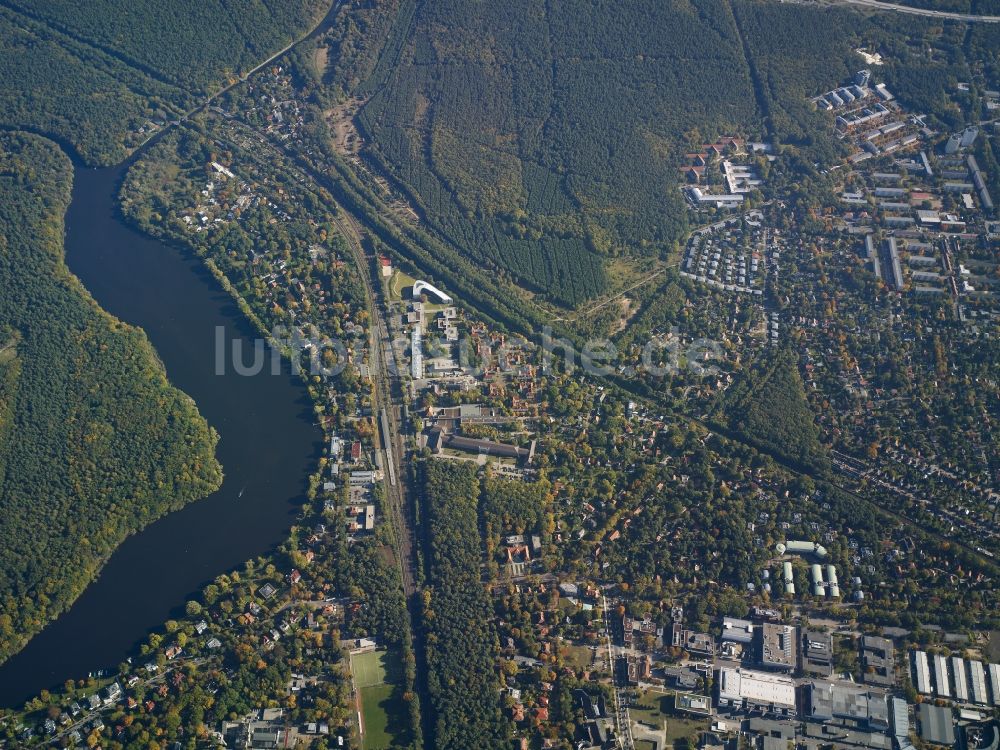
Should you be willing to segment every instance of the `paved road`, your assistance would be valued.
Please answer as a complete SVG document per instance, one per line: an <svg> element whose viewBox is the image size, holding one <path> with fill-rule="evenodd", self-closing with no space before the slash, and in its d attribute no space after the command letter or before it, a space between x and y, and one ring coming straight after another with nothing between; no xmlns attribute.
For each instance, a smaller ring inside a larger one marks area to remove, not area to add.
<svg viewBox="0 0 1000 750"><path fill-rule="evenodd" d="M94 710L87 710L70 724L61 728L54 734L47 738L51 743L69 735L75 730L80 730L82 735L86 735L85 726L102 714L121 709L125 697L108 705L102 705ZM163 671L158 672L153 676L139 682L137 686L148 687L165 681L167 676L185 664L191 664L197 666L207 661L206 657L179 657L165 667ZM119 684L124 684L125 680L118 678Z"/></svg>
<svg viewBox="0 0 1000 750"><path fill-rule="evenodd" d="M835 3L847 4L894 11L913 15L969 22L992 23L1000 23L1000 16L982 15L959 13L912 7L890 2L882 2L878 0L834 0Z"/></svg>
<svg viewBox="0 0 1000 750"><path fill-rule="evenodd" d="M624 750L634 750L634 741L632 736L630 719L628 709L623 702L619 690L619 677L616 661L617 657L611 639L611 622L607 598L602 594L603 619L609 667L612 676L611 681L614 703L614 716L618 746Z"/></svg>
<svg viewBox="0 0 1000 750"><path fill-rule="evenodd" d="M165 133L175 126L186 121L195 114L206 109L211 103L219 98L298 45L312 38L322 31L334 18L339 10L346 0L337 0L319 22L306 33L288 44L214 93L210 95L194 107L151 134L133 149L131 158L135 158L148 144L159 139Z"/></svg>

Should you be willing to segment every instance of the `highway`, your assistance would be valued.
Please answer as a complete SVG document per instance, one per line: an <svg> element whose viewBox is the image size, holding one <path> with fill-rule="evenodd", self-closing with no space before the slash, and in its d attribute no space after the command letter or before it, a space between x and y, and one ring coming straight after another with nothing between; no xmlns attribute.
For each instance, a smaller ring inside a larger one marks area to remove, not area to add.
<svg viewBox="0 0 1000 750"><path fill-rule="evenodd" d="M887 10L914 15L967 22L992 23L1000 23L1000 16L968 14L912 7L896 3L884 2L877 0L834 0L834 4L843 4L868 7L883 10Z"/></svg>

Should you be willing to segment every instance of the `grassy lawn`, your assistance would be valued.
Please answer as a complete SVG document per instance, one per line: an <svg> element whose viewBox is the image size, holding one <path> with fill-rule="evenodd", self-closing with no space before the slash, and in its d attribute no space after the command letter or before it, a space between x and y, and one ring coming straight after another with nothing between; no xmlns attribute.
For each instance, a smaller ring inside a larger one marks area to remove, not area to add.
<svg viewBox="0 0 1000 750"><path fill-rule="evenodd" d="M391 684L382 684L360 688L362 709L365 728L362 744L363 750L375 750L406 745L408 741L403 730L406 725L406 710L402 700L394 694L397 688Z"/></svg>
<svg viewBox="0 0 1000 750"><path fill-rule="evenodd" d="M593 658L594 652L589 647L570 645L565 647L565 661L567 665L574 669L590 669L593 663Z"/></svg>
<svg viewBox="0 0 1000 750"><path fill-rule="evenodd" d="M657 746L652 741L648 740L636 740L634 743L635 750L653 750Z"/></svg>
<svg viewBox="0 0 1000 750"><path fill-rule="evenodd" d="M708 719L702 720L690 719L672 715L667 717L666 736L667 748L672 747L674 742L678 739L685 737L689 737L693 739L696 745L698 734L702 731L709 729Z"/></svg>
<svg viewBox="0 0 1000 750"><path fill-rule="evenodd" d="M381 650L351 655L351 668L355 683L360 695L364 728L362 750L375 750L406 745L410 742L406 734L407 720L406 707L398 694L401 689L402 665L397 652Z"/></svg>
<svg viewBox="0 0 1000 750"><path fill-rule="evenodd" d="M396 268L389 280L389 299L393 301L398 301L403 300L403 293L404 289L411 287L416 280L412 277Z"/></svg>
<svg viewBox="0 0 1000 750"><path fill-rule="evenodd" d="M672 697L652 690L641 690L638 695L638 701L629 707L629 715L632 720L640 722L657 730L662 729L663 723L672 705Z"/></svg>
<svg viewBox="0 0 1000 750"><path fill-rule="evenodd" d="M398 656L395 652L380 650L370 652L351 655L351 668L355 683L358 689L382 684L388 682L398 682L401 670Z"/></svg>

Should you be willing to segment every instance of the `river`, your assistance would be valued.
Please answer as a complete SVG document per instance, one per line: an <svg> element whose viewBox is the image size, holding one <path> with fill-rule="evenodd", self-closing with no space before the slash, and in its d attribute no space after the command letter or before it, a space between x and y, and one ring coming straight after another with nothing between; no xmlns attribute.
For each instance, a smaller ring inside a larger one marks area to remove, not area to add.
<svg viewBox="0 0 1000 750"><path fill-rule="evenodd" d="M312 406L303 384L289 373L271 375L269 367L254 377L238 376L229 362L223 375L216 374L216 327L224 327L228 344L240 337L249 359L253 332L235 304L195 257L135 231L118 217L116 193L126 166L96 170L77 165L66 223L67 264L106 311L144 329L163 362L170 381L194 399L203 416L221 434L217 454L226 475L218 492L159 520L124 542L76 603L0 668L0 706L15 706L42 690L122 662L148 633L183 611L184 604L212 579L285 541L297 511L305 500L308 475L321 451L321 433L313 425Z"/></svg>

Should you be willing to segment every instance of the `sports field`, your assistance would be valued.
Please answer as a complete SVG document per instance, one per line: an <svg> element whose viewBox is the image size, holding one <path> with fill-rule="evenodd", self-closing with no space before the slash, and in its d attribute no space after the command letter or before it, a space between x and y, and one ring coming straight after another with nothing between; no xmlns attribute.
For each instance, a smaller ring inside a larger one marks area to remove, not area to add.
<svg viewBox="0 0 1000 750"><path fill-rule="evenodd" d="M402 677L402 666L395 651L380 651L355 654L351 655L351 667L355 685L359 693L363 727L362 740L362 750L380 750L406 745L406 710L400 696Z"/></svg>
<svg viewBox="0 0 1000 750"><path fill-rule="evenodd" d="M362 710L365 726L362 744L363 750L382 750L395 746L393 733L401 731L400 721L402 708L401 702L393 695L396 689L392 684L382 684L361 689ZM390 723L392 724L394 731L390 730Z"/></svg>
<svg viewBox="0 0 1000 750"><path fill-rule="evenodd" d="M356 686L359 690L366 687L383 684L387 681L389 668L397 666L395 657L387 651L373 651L351 655L351 668Z"/></svg>

